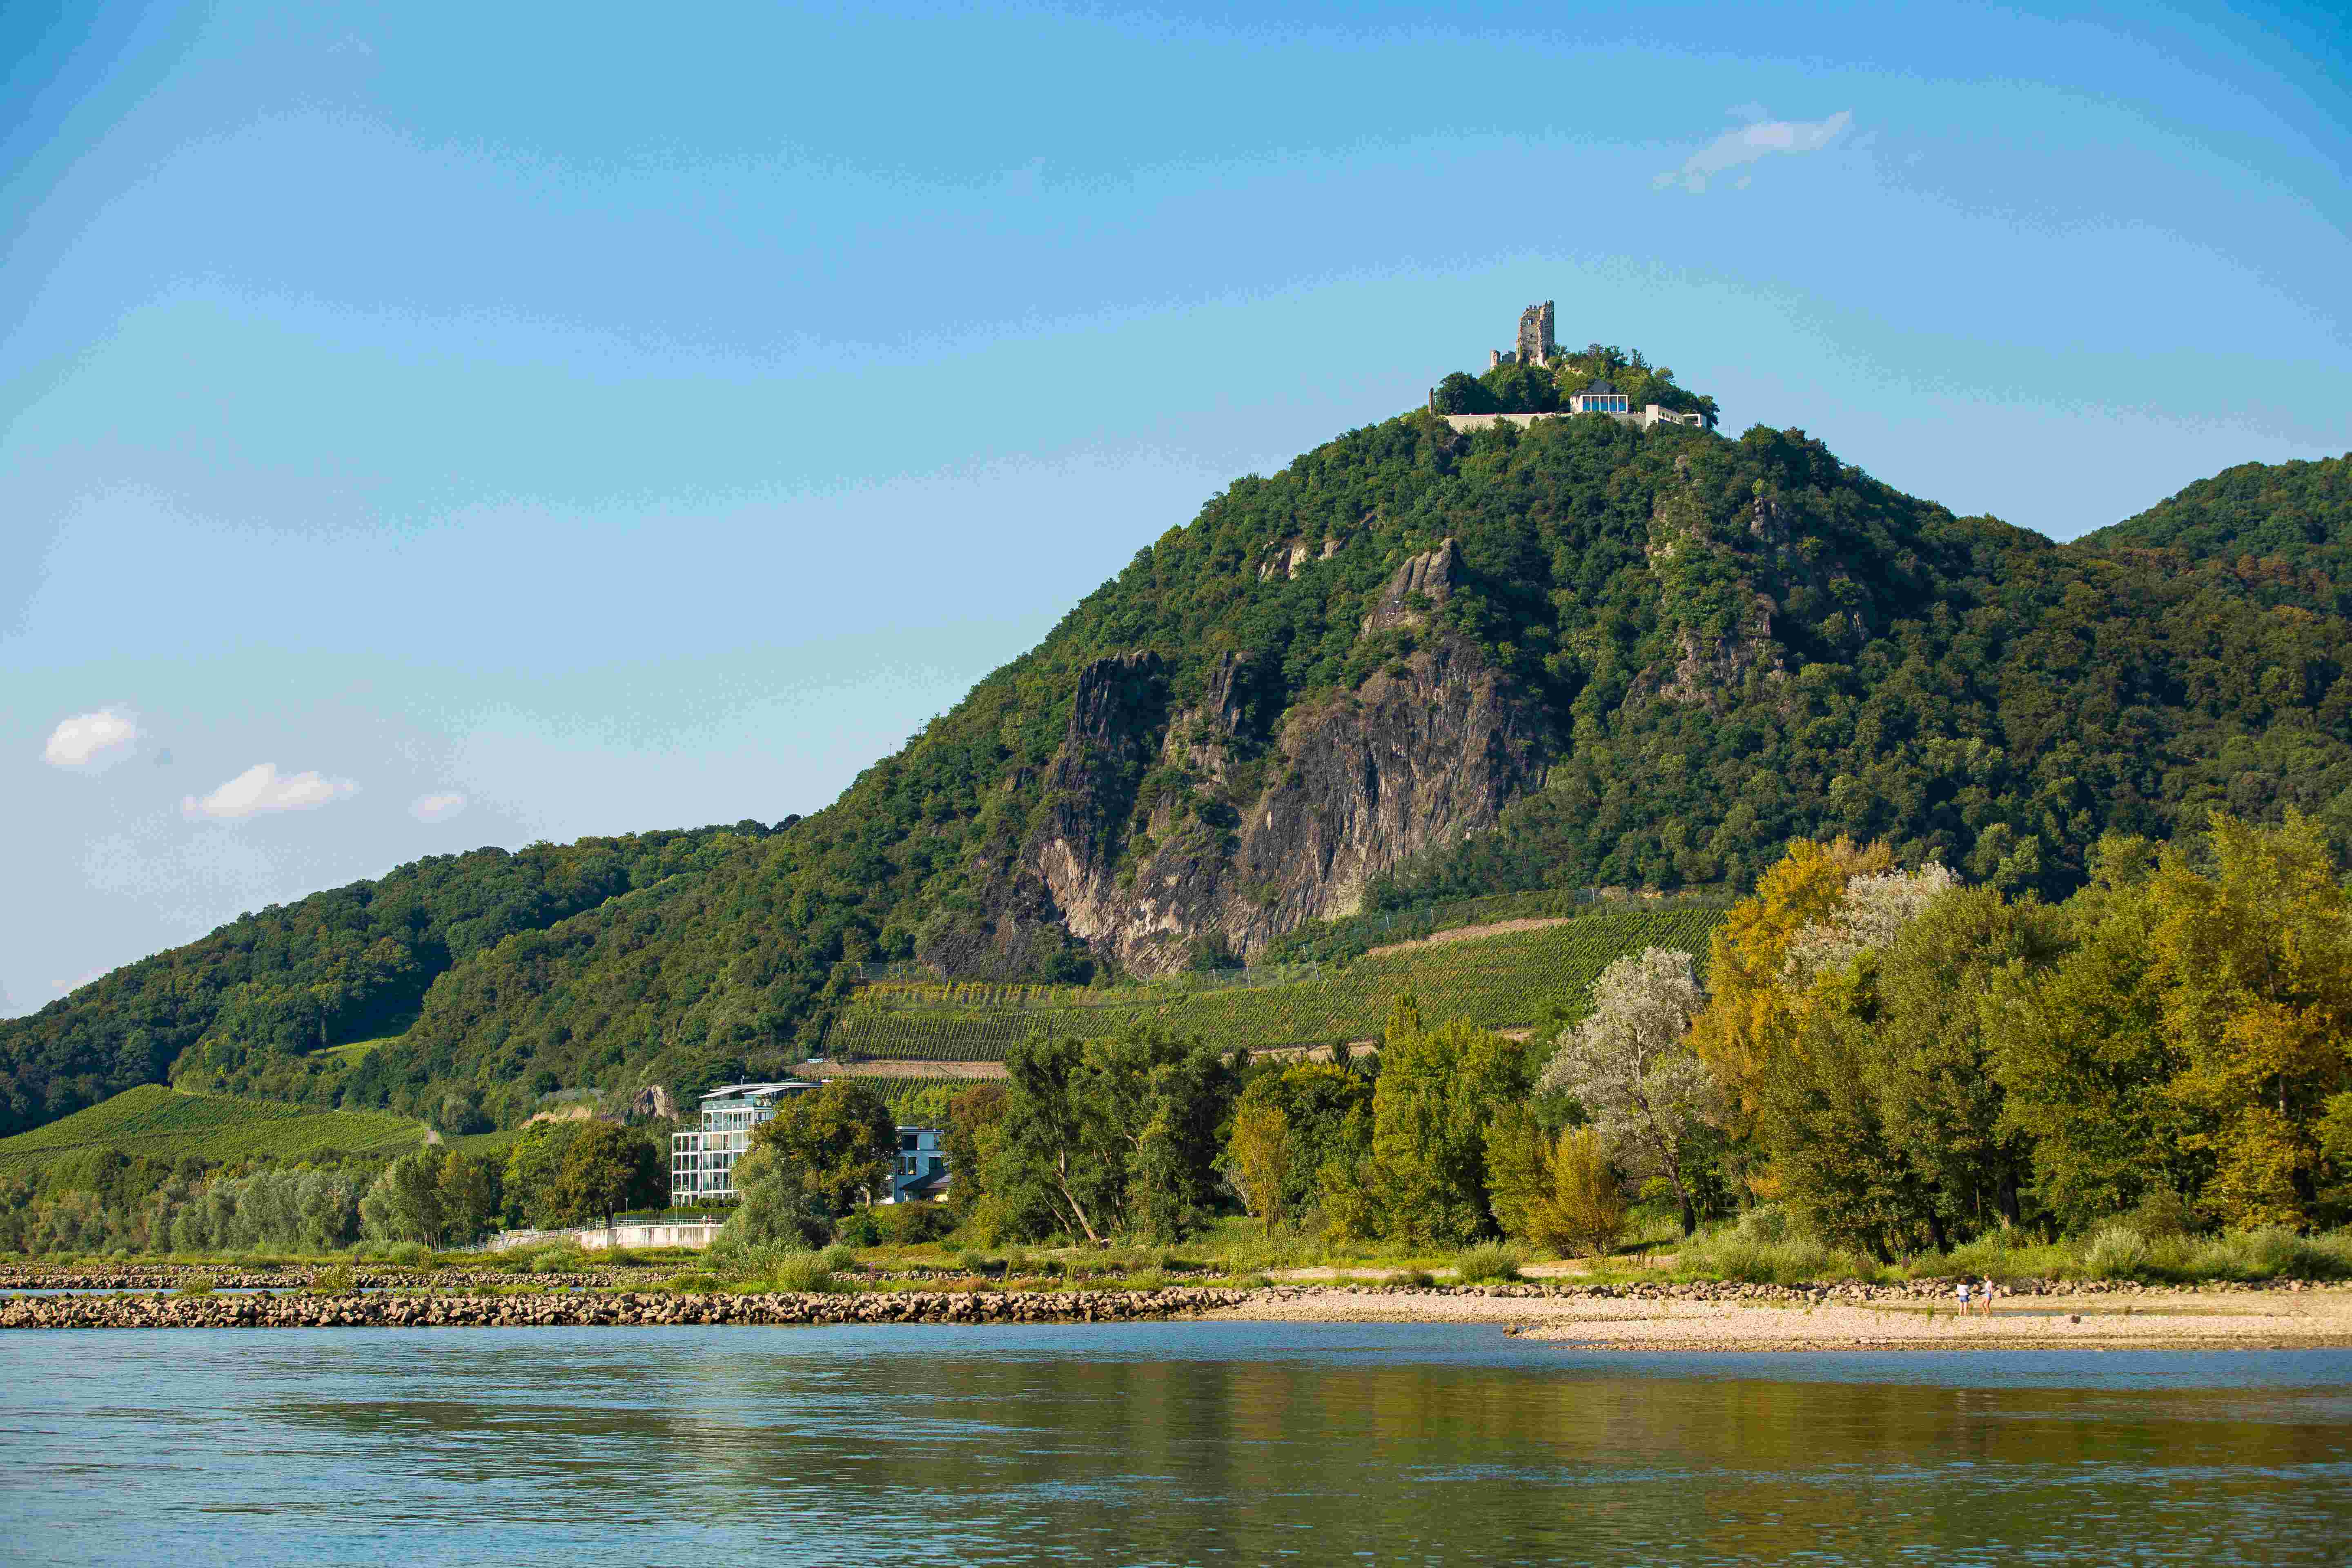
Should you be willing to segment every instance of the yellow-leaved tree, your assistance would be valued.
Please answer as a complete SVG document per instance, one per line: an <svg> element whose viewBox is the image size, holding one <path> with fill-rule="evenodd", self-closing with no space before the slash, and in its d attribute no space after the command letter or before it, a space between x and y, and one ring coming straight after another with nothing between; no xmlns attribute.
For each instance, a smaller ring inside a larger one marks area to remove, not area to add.
<svg viewBox="0 0 2352 1568"><path fill-rule="evenodd" d="M1801 932L1829 921L1853 878L1888 871L1894 860L1884 842L1860 847L1843 835L1832 841L1793 840L1782 859L1759 877L1756 893L1734 906L1710 937L1707 1004L1694 1020L1690 1043L1733 1099L1728 1131L1738 1140L1750 1134L1775 1054L1794 1049L1802 1024L1802 993L1784 981L1790 951ZM1759 1172L1748 1179L1759 1196L1777 1196L1769 1175Z"/></svg>
<svg viewBox="0 0 2352 1568"><path fill-rule="evenodd" d="M2164 1030L2187 1061L2167 1085L2167 1094L2189 1113L2193 1128L2183 1142L2210 1153L2215 1166L2202 1195L2207 1207L2233 1226L2304 1225L2311 1219L2311 1194L2320 1169L2322 1124L2331 1097L2346 1090L2352 1070L2352 909L2319 826L2291 811L2281 827L2264 829L2217 812L2207 838L2210 868L2199 868L2179 844L2167 851L2147 887L2152 978L2162 991Z"/></svg>

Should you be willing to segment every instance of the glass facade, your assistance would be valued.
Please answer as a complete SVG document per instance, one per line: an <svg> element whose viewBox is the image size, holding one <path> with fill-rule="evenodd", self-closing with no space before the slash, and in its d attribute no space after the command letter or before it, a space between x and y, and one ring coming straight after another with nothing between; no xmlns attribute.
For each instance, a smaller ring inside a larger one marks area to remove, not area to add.
<svg viewBox="0 0 2352 1568"><path fill-rule="evenodd" d="M699 1130L673 1134L670 1201L675 1207L734 1203L738 1195L731 1178L734 1166L747 1150L751 1130L773 1118L780 1101L820 1087L812 1081L786 1080L780 1082L728 1086L702 1097Z"/></svg>
<svg viewBox="0 0 2352 1568"><path fill-rule="evenodd" d="M673 1134L671 1160L671 1205L681 1207L733 1204L740 1197L731 1173L747 1149L753 1130L773 1118L782 1100L820 1087L814 1082L786 1080L781 1082L730 1086L702 1097L698 1130ZM947 1170L944 1129L902 1125L898 1129L887 1203L937 1196Z"/></svg>

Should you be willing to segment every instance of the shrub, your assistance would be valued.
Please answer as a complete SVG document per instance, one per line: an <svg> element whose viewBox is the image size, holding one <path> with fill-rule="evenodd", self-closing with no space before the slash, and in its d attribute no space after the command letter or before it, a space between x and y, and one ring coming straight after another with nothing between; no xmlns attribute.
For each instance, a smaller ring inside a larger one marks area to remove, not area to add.
<svg viewBox="0 0 2352 1568"><path fill-rule="evenodd" d="M863 1208L853 1212L839 1221L835 1227L835 1239L852 1247L882 1246L886 1238L885 1227L873 1208Z"/></svg>
<svg viewBox="0 0 2352 1568"><path fill-rule="evenodd" d="M1457 1279L1463 1283L1517 1280L1521 1278L1518 1256L1507 1244L1490 1243L1469 1248L1456 1255L1454 1265Z"/></svg>
<svg viewBox="0 0 2352 1568"><path fill-rule="evenodd" d="M2103 1226L2093 1236L2084 1253L2084 1271L2095 1279L2123 1279L2138 1278L2149 1265L2152 1250L2147 1237L2129 1225L2117 1223Z"/></svg>
<svg viewBox="0 0 2352 1568"><path fill-rule="evenodd" d="M425 1267L429 1265L431 1255L422 1243L412 1240L397 1242L384 1250L385 1260L405 1267Z"/></svg>
<svg viewBox="0 0 2352 1568"><path fill-rule="evenodd" d="M854 1248L845 1246L836 1245L826 1248L819 1257L827 1269L833 1271L848 1271L858 1268L858 1261Z"/></svg>
<svg viewBox="0 0 2352 1568"><path fill-rule="evenodd" d="M1691 1238L1676 1253L1677 1264L1686 1271L1737 1282L1797 1285L1832 1279L1851 1279L1867 1271L1852 1254L1833 1249L1797 1231L1779 1205L1764 1205L1743 1215L1737 1225Z"/></svg>
<svg viewBox="0 0 2352 1568"><path fill-rule="evenodd" d="M340 1263L320 1270L314 1277L310 1289L315 1293L325 1295L349 1294L356 1288L353 1270L348 1263Z"/></svg>
<svg viewBox="0 0 2352 1568"><path fill-rule="evenodd" d="M2200 1245L2189 1258L2189 1268L2195 1272L2227 1279L2252 1280L2282 1278L2316 1279L2352 1277L2352 1237L2341 1232L2327 1237L2305 1238L2280 1226L2220 1236Z"/></svg>
<svg viewBox="0 0 2352 1568"><path fill-rule="evenodd" d="M836 1288L832 1268L826 1263L831 1254L803 1253L783 1259L771 1271L768 1282L772 1289L784 1292L811 1293L829 1292Z"/></svg>
<svg viewBox="0 0 2352 1568"><path fill-rule="evenodd" d="M957 1266L968 1273L978 1275L989 1272L989 1261L982 1253L966 1249L957 1256Z"/></svg>
<svg viewBox="0 0 2352 1568"><path fill-rule="evenodd" d="M184 1279L175 1293L184 1297L205 1297L214 1293L215 1288L214 1279L206 1275L193 1275Z"/></svg>
<svg viewBox="0 0 2352 1568"><path fill-rule="evenodd" d="M2192 1234L2198 1227L2194 1212L2185 1198L2170 1188L2158 1187L2150 1190L2133 1211L2122 1222L2150 1241L2159 1241Z"/></svg>
<svg viewBox="0 0 2352 1568"><path fill-rule="evenodd" d="M2066 1244L2038 1244L2028 1232L2009 1226L1992 1229L1939 1258L1922 1259L1912 1268L1915 1276L1955 1274L2008 1279L2055 1277L2068 1272L2077 1264L2074 1248Z"/></svg>
<svg viewBox="0 0 2352 1568"><path fill-rule="evenodd" d="M1425 1289L1433 1287L1435 1283L1434 1277L1426 1270L1412 1269L1394 1276L1394 1282L1416 1289Z"/></svg>
<svg viewBox="0 0 2352 1568"><path fill-rule="evenodd" d="M665 1289L680 1292L704 1294L718 1290L724 1282L718 1273L707 1270L690 1270L671 1276L663 1282Z"/></svg>

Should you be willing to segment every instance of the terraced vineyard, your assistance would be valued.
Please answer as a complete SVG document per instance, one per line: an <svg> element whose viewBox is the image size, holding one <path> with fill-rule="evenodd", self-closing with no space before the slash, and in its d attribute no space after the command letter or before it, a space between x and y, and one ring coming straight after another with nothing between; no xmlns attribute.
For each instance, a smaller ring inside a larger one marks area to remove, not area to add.
<svg viewBox="0 0 2352 1568"><path fill-rule="evenodd" d="M1676 948L1705 958L1707 934L1722 916L1716 909L1685 907L1674 910L1595 912L1555 925L1371 954L1322 977L1247 988L1183 991L1150 986L1042 994L1012 1005L924 1000L904 986L845 1009L827 1034L827 1052L836 1060L995 1061L1034 1031L1091 1038L1114 1034L1132 1023L1146 1022L1203 1037L1220 1048L1313 1046L1362 1039L1376 1034L1395 999L1410 991L1428 1021L1462 1017L1486 1028L1511 1028L1540 1025L1557 1009L1580 1013L1592 980L1612 959L1652 946Z"/></svg>
<svg viewBox="0 0 2352 1568"><path fill-rule="evenodd" d="M278 1102L183 1093L162 1086L137 1087L47 1126L0 1142L0 1170L22 1168L95 1147L169 1163L188 1156L226 1163L266 1155L283 1161L330 1155L394 1155L423 1143L425 1130L420 1122L382 1112L314 1110Z"/></svg>

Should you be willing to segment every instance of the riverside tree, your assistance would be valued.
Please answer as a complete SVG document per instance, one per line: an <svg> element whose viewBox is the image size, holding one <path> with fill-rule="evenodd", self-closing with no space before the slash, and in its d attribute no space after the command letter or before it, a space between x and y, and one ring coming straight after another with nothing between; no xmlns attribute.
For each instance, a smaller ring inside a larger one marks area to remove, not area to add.
<svg viewBox="0 0 2352 1568"><path fill-rule="evenodd" d="M2044 970L2011 978L1995 1024L2011 1121L2033 1137L2036 1183L2053 1208L2079 1222L2129 1205L2159 1186L2181 1193L2225 1225L2299 1226L2341 1218L2352 1165L2333 1152L2328 1130L2352 1089L2352 915L2333 852L2316 824L2291 812L2281 827L2263 829L2217 813L2201 845L2174 843L2149 865L2147 845L2126 839L2106 847L2095 883L2072 901L2074 948Z"/></svg>
<svg viewBox="0 0 2352 1568"><path fill-rule="evenodd" d="M887 1104L867 1086L855 1079L835 1079L814 1090L782 1100L772 1120L752 1131L751 1147L775 1149L796 1176L808 1198L830 1215L838 1216L886 1192L897 1147L896 1123Z"/></svg>
<svg viewBox="0 0 2352 1568"><path fill-rule="evenodd" d="M1279 1115L1284 1144L1277 1158L1267 1152L1264 1176L1277 1185L1273 1205L1286 1217L1302 1216L1318 1204L1325 1167L1352 1170L1370 1155L1375 1075L1348 1063L1306 1060L1254 1068L1235 1108L1235 1131L1244 1113L1269 1111ZM1229 1143L1227 1158L1230 1170L1239 1152ZM1261 1115L1256 1125L1267 1129L1275 1123Z"/></svg>
<svg viewBox="0 0 2352 1568"><path fill-rule="evenodd" d="M2092 854L2092 882L2058 907L1982 886L1963 889L1935 867L1906 874L1884 868L1882 847L1798 845L1727 920L1715 948L1718 985L1692 1037L1741 1088L1741 1135L1760 1166L1749 1182L1759 1195L1782 1197L1819 1237L1890 1258L1923 1247L1943 1249L1990 1226L2042 1225L2079 1230L2151 1204L2237 1228L2325 1226L2352 1213L2352 906L2325 834L2294 813L2269 829L2216 814L2207 833L2161 849L2129 836L2104 839Z"/></svg>
<svg viewBox="0 0 2352 1568"><path fill-rule="evenodd" d="M986 1195L985 1173L999 1142L1009 1098L1007 1089L1001 1083L982 1082L951 1095L948 1105L946 1148L949 1168L952 1174L949 1189L949 1211L959 1225L972 1219Z"/></svg>
<svg viewBox="0 0 2352 1568"><path fill-rule="evenodd" d="M1239 1077L1234 1063L1196 1039L1140 1026L1108 1039L1031 1038L1008 1057L1008 1097L998 1145L982 1175L1003 1224L1015 1234L1037 1237L1058 1231L1100 1243L1123 1233L1175 1241L1204 1223L1217 1206L1221 1127L1231 1110Z"/></svg>
<svg viewBox="0 0 2352 1568"><path fill-rule="evenodd" d="M1289 1179L1292 1150L1289 1120L1280 1105L1265 1099L1253 1102L1245 1097L1235 1111L1226 1153L1226 1167L1248 1212L1260 1219L1267 1236L1286 1212L1285 1196Z"/></svg>
<svg viewBox="0 0 2352 1568"><path fill-rule="evenodd" d="M599 1121L587 1123L567 1144L555 1172L551 1206L561 1225L589 1225L634 1206L659 1205L666 1197L666 1165L650 1137L637 1130Z"/></svg>
<svg viewBox="0 0 2352 1568"><path fill-rule="evenodd" d="M1592 1015L1563 1035L1539 1087L1574 1098L1630 1174L1664 1176L1678 1201L1685 1236L1696 1230L1696 1207L1683 1155L1684 1142L1701 1129L1720 1124L1727 1107L1724 1089L1690 1043L1691 1023L1705 1002L1688 953L1654 947L1611 963L1592 985Z"/></svg>
<svg viewBox="0 0 2352 1568"><path fill-rule="evenodd" d="M1523 1108L1506 1108L1490 1132L1486 1150L1492 1209L1506 1236L1549 1251L1605 1254L1623 1233L1627 1206L1621 1178L1603 1136L1591 1126L1563 1129L1556 1137L1543 1130Z"/></svg>
<svg viewBox="0 0 2352 1568"><path fill-rule="evenodd" d="M824 1244L833 1237L832 1218L806 1175L788 1152L774 1142L755 1139L731 1171L740 1199L714 1244L722 1251L756 1248L806 1250Z"/></svg>
<svg viewBox="0 0 2352 1568"><path fill-rule="evenodd" d="M1390 1238L1414 1244L1458 1245L1495 1232L1487 1174L1486 1142L1499 1115L1527 1100L1531 1086L1525 1051L1517 1042L1457 1020L1425 1029L1412 996L1399 999L1383 1033L1380 1071L1373 1089L1370 1158L1359 1170L1330 1162L1321 1171L1327 1222L1339 1236Z"/></svg>

